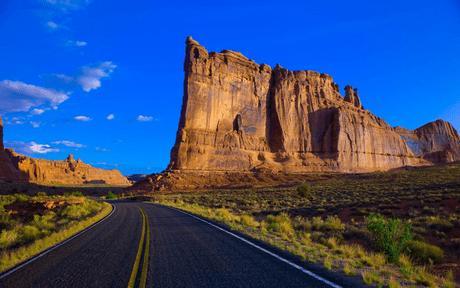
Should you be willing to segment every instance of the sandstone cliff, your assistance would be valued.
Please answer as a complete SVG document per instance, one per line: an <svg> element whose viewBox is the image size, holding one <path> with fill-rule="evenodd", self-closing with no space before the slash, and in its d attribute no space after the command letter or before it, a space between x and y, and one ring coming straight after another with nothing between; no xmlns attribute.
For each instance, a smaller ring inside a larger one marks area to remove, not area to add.
<svg viewBox="0 0 460 288"><path fill-rule="evenodd" d="M0 180L11 182L27 182L46 185L63 184L75 185L84 184L99 184L122 185L129 185L130 181L117 170L107 170L96 168L84 163L80 160L75 160L72 155L62 161L56 161L33 158L18 154L10 149L5 149L3 145L3 126L0 117Z"/></svg>
<svg viewBox="0 0 460 288"><path fill-rule="evenodd" d="M442 122L427 125L403 135L384 121L363 108L357 89L350 86L345 86L345 97L340 94L338 86L329 75L311 71L290 71L278 65L274 68L264 64L259 65L236 51L225 50L219 53L209 52L195 40L188 38L186 42L184 93L182 110L175 144L171 152L171 161L167 170L177 174L188 172L188 175L210 173L215 175L261 171L273 173L336 172L359 172L385 170L408 165L423 165L460 160L458 134L450 124ZM146 180L136 186L156 187L167 178L176 179L174 175L167 173ZM409 143L415 138L421 148L417 150ZM170 188L168 183L161 183L160 186Z"/></svg>

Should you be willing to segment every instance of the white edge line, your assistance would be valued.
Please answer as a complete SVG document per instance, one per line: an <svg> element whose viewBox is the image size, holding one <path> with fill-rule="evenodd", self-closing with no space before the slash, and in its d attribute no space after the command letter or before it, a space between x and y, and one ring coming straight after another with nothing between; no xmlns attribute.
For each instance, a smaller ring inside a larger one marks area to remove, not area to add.
<svg viewBox="0 0 460 288"><path fill-rule="evenodd" d="M108 219L114 213L116 209L116 206L110 203L111 204L113 208L110 214L105 217L97 222L88 227L69 238L59 243L52 246L44 251L24 262L12 268L11 268L2 274L0 274L0 280L8 276L22 268L27 265L44 256L50 252L58 248L86 232Z"/></svg>
<svg viewBox="0 0 460 288"><path fill-rule="evenodd" d="M201 218L189 213L173 207L163 206L175 210L194 218L211 226L236 238L257 249L264 252L285 263L295 268L317 280L335 288L341 288L343 287L330 281L290 261L285 258L278 255L250 241L236 234L214 224Z"/></svg>

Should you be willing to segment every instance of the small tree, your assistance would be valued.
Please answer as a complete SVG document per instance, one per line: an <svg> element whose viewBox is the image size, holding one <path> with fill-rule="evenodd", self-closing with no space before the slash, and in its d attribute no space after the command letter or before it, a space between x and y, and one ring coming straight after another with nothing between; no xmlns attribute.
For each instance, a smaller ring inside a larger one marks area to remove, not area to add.
<svg viewBox="0 0 460 288"><path fill-rule="evenodd" d="M106 197L106 199L110 200L117 199L117 195L115 194L111 191L109 191Z"/></svg>
<svg viewBox="0 0 460 288"><path fill-rule="evenodd" d="M371 214L367 219L367 227L370 232L377 247L379 249L385 253L391 263L396 263L399 259L400 254L407 248L409 242L412 238L411 225L403 222L399 219L387 219L381 215L377 214Z"/></svg>
<svg viewBox="0 0 460 288"><path fill-rule="evenodd" d="M312 192L313 191L312 186L311 186L307 183L303 183L299 185L296 190L299 196L304 197L305 197L309 196Z"/></svg>

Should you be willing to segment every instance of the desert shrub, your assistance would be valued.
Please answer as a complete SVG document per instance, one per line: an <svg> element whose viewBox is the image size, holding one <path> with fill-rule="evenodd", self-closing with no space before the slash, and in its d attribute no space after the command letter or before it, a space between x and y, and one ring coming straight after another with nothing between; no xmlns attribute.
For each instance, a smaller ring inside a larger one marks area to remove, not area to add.
<svg viewBox="0 0 460 288"><path fill-rule="evenodd" d="M381 215L373 214L367 217L367 227L372 236L372 237L377 248L384 252L388 258L389 261L393 263L397 262L401 253L406 249L409 242L412 238L411 228L410 224L404 223L399 219L386 219Z"/></svg>
<svg viewBox="0 0 460 288"><path fill-rule="evenodd" d="M9 214L2 212L0 212L0 228L2 229L6 228L10 228L14 226L16 222L16 221L13 220Z"/></svg>
<svg viewBox="0 0 460 288"><path fill-rule="evenodd" d="M301 197L306 197L310 195L313 191L312 186L311 186L307 183L302 183L296 188L297 194Z"/></svg>
<svg viewBox="0 0 460 288"><path fill-rule="evenodd" d="M383 283L383 279L382 278L377 272L373 271L363 271L361 274L363 280L365 284L370 285L374 284L380 285Z"/></svg>
<svg viewBox="0 0 460 288"><path fill-rule="evenodd" d="M389 277L391 278L388 281L388 288L400 288L401 286L399 282L393 277Z"/></svg>
<svg viewBox="0 0 460 288"><path fill-rule="evenodd" d="M16 229L8 230L5 229L0 232L0 249L4 249L9 247L15 244L17 241L19 237L19 235Z"/></svg>
<svg viewBox="0 0 460 288"><path fill-rule="evenodd" d="M401 273L405 276L407 277L411 275L414 271L414 268L412 263L409 257L403 254L402 254L399 259L398 264L400 268Z"/></svg>
<svg viewBox="0 0 460 288"><path fill-rule="evenodd" d="M259 224L252 216L248 215L244 215L240 216L240 223L245 226L252 227L258 227L259 225Z"/></svg>
<svg viewBox="0 0 460 288"><path fill-rule="evenodd" d="M75 220L82 218L90 214L92 212L85 206L87 205L70 205L66 207L61 211L61 215L68 218Z"/></svg>
<svg viewBox="0 0 460 288"><path fill-rule="evenodd" d="M23 194L15 194L16 201L21 202L25 202L29 200L29 197L27 195Z"/></svg>
<svg viewBox="0 0 460 288"><path fill-rule="evenodd" d="M345 230L345 226L338 217L334 215L335 216L328 216L324 222L322 226L322 229L329 231L336 232L342 232Z"/></svg>
<svg viewBox="0 0 460 288"><path fill-rule="evenodd" d="M325 257L323 260L323 265L326 269L331 270L332 270L333 266L333 263L331 258L329 257Z"/></svg>
<svg viewBox="0 0 460 288"><path fill-rule="evenodd" d="M115 194L111 191L110 190L107 194L106 199L110 200L117 199L117 195Z"/></svg>
<svg viewBox="0 0 460 288"><path fill-rule="evenodd" d="M41 235L42 234L39 229L35 226L29 225L25 225L21 230L21 238L22 242L29 242L38 239Z"/></svg>
<svg viewBox="0 0 460 288"><path fill-rule="evenodd" d="M441 261L444 256L444 251L440 247L421 241L411 240L408 244L408 250L410 255L415 259L423 263L437 263Z"/></svg>
<svg viewBox="0 0 460 288"><path fill-rule="evenodd" d="M44 231L48 231L54 229L55 227L54 219L55 217L55 213L53 212L49 212L42 216L35 214L30 224L36 227L40 230Z"/></svg>
<svg viewBox="0 0 460 288"><path fill-rule="evenodd" d="M234 215L228 209L224 208L220 208L215 211L216 216L219 218L219 219L224 221L225 222L229 221L230 222L234 221L236 219Z"/></svg>
<svg viewBox="0 0 460 288"><path fill-rule="evenodd" d="M266 221L268 225L267 229L270 231L278 233L285 238L294 235L294 230L291 219L290 218L286 213L281 213L275 216L273 215L269 215L266 220Z"/></svg>
<svg viewBox="0 0 460 288"><path fill-rule="evenodd" d="M300 216L296 216L294 219L294 225L296 230L299 231L306 232L311 230L312 226L311 222L307 219Z"/></svg>

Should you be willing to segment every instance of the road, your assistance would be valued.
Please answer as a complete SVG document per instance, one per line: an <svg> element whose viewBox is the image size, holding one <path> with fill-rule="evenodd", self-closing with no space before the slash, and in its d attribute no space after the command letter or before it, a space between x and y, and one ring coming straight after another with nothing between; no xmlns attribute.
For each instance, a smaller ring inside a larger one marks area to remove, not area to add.
<svg viewBox="0 0 460 288"><path fill-rule="evenodd" d="M311 276L274 256L198 219L170 208L145 203L129 202L117 202L115 211L108 219L42 257L32 262L4 278L0 279L0 287L127 287L129 279L134 274L136 280L135 285L139 286L143 265L145 269L147 287L275 287L332 287L326 283ZM142 265L145 255L140 259L139 274L133 273L133 267L138 251L140 244L147 236L141 238L144 222L150 234L149 249L147 264ZM144 221L139 208L143 210L146 216Z"/></svg>

